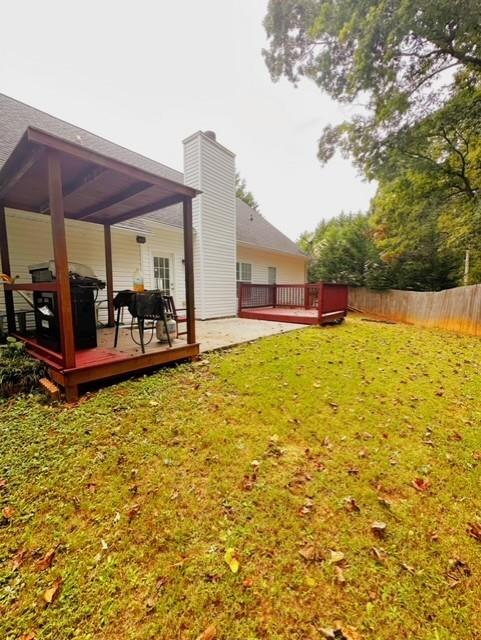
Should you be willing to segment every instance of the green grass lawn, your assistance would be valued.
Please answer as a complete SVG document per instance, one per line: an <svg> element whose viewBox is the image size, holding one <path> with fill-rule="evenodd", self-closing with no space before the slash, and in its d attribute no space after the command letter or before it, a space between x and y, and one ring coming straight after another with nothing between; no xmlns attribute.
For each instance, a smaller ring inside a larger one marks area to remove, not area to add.
<svg viewBox="0 0 481 640"><path fill-rule="evenodd" d="M390 639L465 640L481 638L481 542L472 536L481 520L481 345L478 339L396 325L386 325L351 319L343 327L307 329L263 340L208 359L107 388L85 399L76 407L47 406L35 398L19 398L0 406L0 638L80 639L233 640Z"/></svg>

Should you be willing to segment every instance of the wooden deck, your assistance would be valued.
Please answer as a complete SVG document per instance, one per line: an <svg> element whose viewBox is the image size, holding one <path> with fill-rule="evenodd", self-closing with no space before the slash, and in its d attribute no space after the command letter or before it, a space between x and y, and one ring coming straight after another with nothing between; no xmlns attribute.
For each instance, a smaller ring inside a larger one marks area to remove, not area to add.
<svg viewBox="0 0 481 640"><path fill-rule="evenodd" d="M318 314L317 309L290 308L272 307L257 308L244 309L239 312L239 317L249 319L293 323L300 324L313 325L318 324Z"/></svg>
<svg viewBox="0 0 481 640"><path fill-rule="evenodd" d="M239 287L238 314L241 318L310 325L320 325L341 322L347 312L348 290L346 285L331 283L277 284L255 284L242 282Z"/></svg>
<svg viewBox="0 0 481 640"><path fill-rule="evenodd" d="M187 344L185 340L175 340L172 346L157 342L154 335L152 340L146 347L146 352L142 355L141 348L132 340L129 329L121 328L118 348L113 348L114 336L114 329L107 328L98 330L98 348L79 350L75 351L75 366L70 368L64 368L59 359L58 354L39 345L35 338L16 337L25 342L29 353L43 362L48 366L49 374L55 382L65 389L68 399L75 400L76 393L74 389L80 385L101 380L106 380L138 372L144 372L172 362L195 358L199 353L199 343ZM138 334L134 331L134 336L138 341Z"/></svg>

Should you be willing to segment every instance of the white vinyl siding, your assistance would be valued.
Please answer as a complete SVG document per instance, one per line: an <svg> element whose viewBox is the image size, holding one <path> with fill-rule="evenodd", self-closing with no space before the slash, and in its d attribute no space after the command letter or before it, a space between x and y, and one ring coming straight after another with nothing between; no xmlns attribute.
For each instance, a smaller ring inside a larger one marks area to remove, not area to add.
<svg viewBox="0 0 481 640"><path fill-rule="evenodd" d="M183 237L182 230L164 228L152 222L145 244L137 244L136 239L137 231L112 227L113 282L115 291L132 288L134 271L140 267L143 274L146 288L153 288L154 284L152 255L162 255L166 253L173 256L173 273L175 278L172 291L179 307L185 307L185 294L183 258ZM18 276L18 282L32 282L28 269L29 265L53 259L50 220L49 216L8 210L6 215L12 276ZM90 223L66 220L67 243L68 255L70 261L89 265L100 279L105 281L106 274L105 269L104 238L102 226ZM14 293L16 309L27 309L27 303ZM5 313L3 290L0 286L0 315ZM105 290L99 292L99 299L105 298Z"/></svg>
<svg viewBox="0 0 481 640"><path fill-rule="evenodd" d="M249 262L252 266L252 283L257 284L270 284L269 272L272 278L272 269L276 269L276 278L277 284L301 284L305 282L306 270L306 261L301 257L291 256L287 254L279 254L249 247L239 244L237 248L237 260L240 262Z"/></svg>
<svg viewBox="0 0 481 640"><path fill-rule="evenodd" d="M234 155L215 141L199 132L184 141L184 154L185 183L203 191L193 202L193 220L197 235L195 268L197 273L196 306L196 316L203 319L234 315L236 311L236 278L235 265L236 243L235 167Z"/></svg>

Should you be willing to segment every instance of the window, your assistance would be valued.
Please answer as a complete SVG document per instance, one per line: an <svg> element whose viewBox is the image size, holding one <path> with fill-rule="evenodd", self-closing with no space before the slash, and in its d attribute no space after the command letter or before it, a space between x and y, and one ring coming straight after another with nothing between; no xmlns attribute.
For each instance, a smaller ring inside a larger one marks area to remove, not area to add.
<svg viewBox="0 0 481 640"><path fill-rule="evenodd" d="M170 295L171 291L171 285L170 262L168 257L155 256L153 257L154 279L154 284L155 288L161 291L165 295Z"/></svg>
<svg viewBox="0 0 481 640"><path fill-rule="evenodd" d="M277 278L277 271L276 267L268 267L268 284L272 285L276 284Z"/></svg>
<svg viewBox="0 0 481 640"><path fill-rule="evenodd" d="M237 262L236 265L237 282L246 282L250 283L252 280L252 265L249 263L242 263Z"/></svg>

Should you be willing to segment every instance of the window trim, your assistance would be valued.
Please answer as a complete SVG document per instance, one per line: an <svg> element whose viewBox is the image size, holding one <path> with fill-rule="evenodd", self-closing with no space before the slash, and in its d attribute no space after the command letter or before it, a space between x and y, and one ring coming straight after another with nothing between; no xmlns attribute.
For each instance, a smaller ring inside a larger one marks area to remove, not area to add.
<svg viewBox="0 0 481 640"><path fill-rule="evenodd" d="M236 279L239 284L239 282L248 283L252 283L252 263L244 262L236 262ZM245 270L246 266L248 273L248 277L246 277Z"/></svg>

